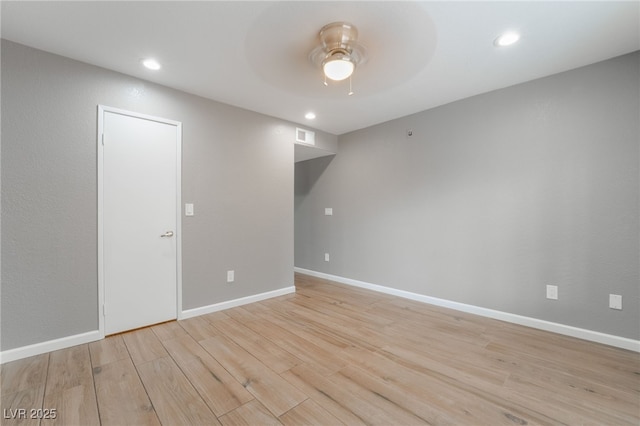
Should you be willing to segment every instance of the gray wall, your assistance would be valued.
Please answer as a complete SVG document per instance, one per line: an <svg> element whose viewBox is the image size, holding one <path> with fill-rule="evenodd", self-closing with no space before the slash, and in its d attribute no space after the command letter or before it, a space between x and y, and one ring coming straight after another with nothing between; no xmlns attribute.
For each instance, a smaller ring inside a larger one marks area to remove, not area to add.
<svg viewBox="0 0 640 426"><path fill-rule="evenodd" d="M195 203L195 217L183 217L183 309L190 309L293 285L293 146L295 124L214 102L130 77L9 42L2 41L2 226L1 349L5 350L94 330L98 328L97 283L97 105L101 104L181 121L183 125L182 201ZM235 284L225 283L228 268L236 271Z"/></svg>
<svg viewBox="0 0 640 426"><path fill-rule="evenodd" d="M296 163L295 210L295 265L304 268L454 301L635 339L640 338L639 213L640 75L639 52L464 100L341 136L337 157ZM608 309L608 293L623 294L623 311ZM545 300L545 285L559 285L559 301ZM334 216L324 216L324 207L332 207ZM324 262L324 252L331 254L331 263ZM407 137L405 129L413 129L413 137Z"/></svg>

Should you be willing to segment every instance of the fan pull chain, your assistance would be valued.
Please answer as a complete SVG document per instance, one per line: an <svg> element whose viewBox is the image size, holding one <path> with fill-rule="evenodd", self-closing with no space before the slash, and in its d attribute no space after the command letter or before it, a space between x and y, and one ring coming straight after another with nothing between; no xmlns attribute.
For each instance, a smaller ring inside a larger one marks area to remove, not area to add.
<svg viewBox="0 0 640 426"><path fill-rule="evenodd" d="M354 93L352 89L352 78L350 75L349 80L349 89L348 96L352 96Z"/></svg>

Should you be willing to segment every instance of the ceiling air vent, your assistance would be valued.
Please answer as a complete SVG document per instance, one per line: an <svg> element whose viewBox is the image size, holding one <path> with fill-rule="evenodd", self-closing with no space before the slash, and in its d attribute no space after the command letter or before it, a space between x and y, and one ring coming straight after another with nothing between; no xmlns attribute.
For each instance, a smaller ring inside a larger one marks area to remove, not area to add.
<svg viewBox="0 0 640 426"><path fill-rule="evenodd" d="M315 145L315 133L311 131L299 128L296 128L296 142L308 145Z"/></svg>

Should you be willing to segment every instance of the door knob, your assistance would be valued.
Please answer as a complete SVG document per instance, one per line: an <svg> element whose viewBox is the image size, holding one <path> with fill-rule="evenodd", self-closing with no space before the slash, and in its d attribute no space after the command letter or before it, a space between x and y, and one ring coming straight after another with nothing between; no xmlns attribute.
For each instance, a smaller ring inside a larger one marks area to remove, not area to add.
<svg viewBox="0 0 640 426"><path fill-rule="evenodd" d="M159 237L161 237L166 238L164 237L168 238L173 236L174 234L174 232L172 231L168 231L166 232Z"/></svg>

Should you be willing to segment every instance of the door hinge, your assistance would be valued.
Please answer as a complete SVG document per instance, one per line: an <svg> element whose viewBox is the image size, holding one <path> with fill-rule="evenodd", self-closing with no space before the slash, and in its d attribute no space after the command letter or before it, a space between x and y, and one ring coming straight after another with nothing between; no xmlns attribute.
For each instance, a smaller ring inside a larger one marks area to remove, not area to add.
<svg viewBox="0 0 640 426"><path fill-rule="evenodd" d="M106 316L106 307L104 306L107 306L103 304L103 316Z"/></svg>
<svg viewBox="0 0 640 426"><path fill-rule="evenodd" d="M104 147L104 143L105 137L104 132L101 136L101 142Z"/></svg>

